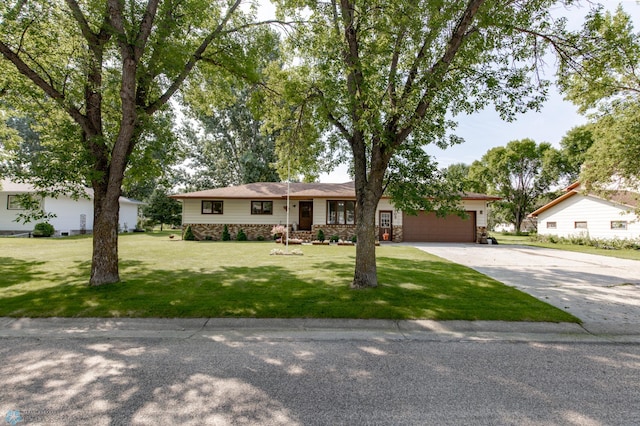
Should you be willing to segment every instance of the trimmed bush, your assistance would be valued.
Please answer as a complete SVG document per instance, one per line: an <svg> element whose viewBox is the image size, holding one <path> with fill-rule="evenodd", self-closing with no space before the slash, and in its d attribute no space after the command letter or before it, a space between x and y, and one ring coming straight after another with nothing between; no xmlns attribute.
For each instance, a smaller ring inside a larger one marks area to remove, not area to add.
<svg viewBox="0 0 640 426"><path fill-rule="evenodd" d="M257 241L265 241L265 237L261 235L260 234L257 238L256 237Z"/></svg>
<svg viewBox="0 0 640 426"><path fill-rule="evenodd" d="M351 238L351 242L355 244L357 241L357 236L355 235L354 234Z"/></svg>
<svg viewBox="0 0 640 426"><path fill-rule="evenodd" d="M228 225L224 225L222 236L222 240L225 241L230 241L231 239L230 233L229 232Z"/></svg>
<svg viewBox="0 0 640 426"><path fill-rule="evenodd" d="M240 229L237 235L236 240L239 241L247 241L247 236L243 230L241 229Z"/></svg>
<svg viewBox="0 0 640 426"><path fill-rule="evenodd" d="M194 234L190 226L189 225L185 231L184 238L184 240L191 241L195 241L196 239Z"/></svg>
<svg viewBox="0 0 640 426"><path fill-rule="evenodd" d="M49 237L53 235L55 231L54 227L50 224L45 222L42 222L35 225L33 233L34 236Z"/></svg>
<svg viewBox="0 0 640 426"><path fill-rule="evenodd" d="M316 239L319 241L324 241L325 237L324 233L322 229L319 229L317 233L317 235Z"/></svg>
<svg viewBox="0 0 640 426"><path fill-rule="evenodd" d="M333 242L337 243L340 239L341 238L337 235L332 235L334 236L331 236L329 240L331 241L329 242Z"/></svg>

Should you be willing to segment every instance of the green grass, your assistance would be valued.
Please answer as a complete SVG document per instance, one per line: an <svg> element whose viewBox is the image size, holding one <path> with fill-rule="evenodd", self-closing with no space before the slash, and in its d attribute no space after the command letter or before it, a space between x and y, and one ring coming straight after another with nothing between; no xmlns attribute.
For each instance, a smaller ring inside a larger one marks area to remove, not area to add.
<svg viewBox="0 0 640 426"><path fill-rule="evenodd" d="M355 248L347 246L293 246L304 251L304 256L269 256L270 250L279 246L271 242L192 242L169 239L166 233L123 235L120 240L121 283L95 288L87 286L90 268L91 238L57 239L0 239L0 316L61 317L182 317L377 318L400 319L541 321L578 321L575 317L472 270L409 247L388 245L377 248L379 288L363 290L349 290L355 259Z"/></svg>
<svg viewBox="0 0 640 426"><path fill-rule="evenodd" d="M585 245L571 244L553 243L532 241L529 236L503 235L494 232L493 236L498 240L499 244L514 244L555 249L600 255L632 260L640 260L640 250L626 249L603 249Z"/></svg>

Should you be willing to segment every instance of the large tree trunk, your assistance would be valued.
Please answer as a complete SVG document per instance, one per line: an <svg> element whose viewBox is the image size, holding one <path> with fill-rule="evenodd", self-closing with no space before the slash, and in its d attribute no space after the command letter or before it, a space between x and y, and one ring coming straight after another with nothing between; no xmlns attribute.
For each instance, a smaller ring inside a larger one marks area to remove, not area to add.
<svg viewBox="0 0 640 426"><path fill-rule="evenodd" d="M356 156L356 174L355 178L356 200L356 230L357 238L355 272L351 288L358 289L378 286L375 246L376 234L375 223L375 218L377 206L382 194L382 179L385 169L378 161L374 162L377 167L367 176L366 170L363 166L364 149L360 156ZM378 155L373 156L378 159Z"/></svg>
<svg viewBox="0 0 640 426"><path fill-rule="evenodd" d="M355 270L354 277L351 287L357 289L372 287L378 287L375 247L375 241L376 237L375 228L375 215L377 202L374 203L365 201L364 203L358 203L356 210L356 233L357 237ZM358 199L363 198L371 198L369 197L358 197Z"/></svg>
<svg viewBox="0 0 640 426"><path fill-rule="evenodd" d="M93 249L90 285L95 286L119 282L118 251L118 234L119 210L119 202L120 188L110 188L107 190L98 186L94 191L94 213L93 236Z"/></svg>

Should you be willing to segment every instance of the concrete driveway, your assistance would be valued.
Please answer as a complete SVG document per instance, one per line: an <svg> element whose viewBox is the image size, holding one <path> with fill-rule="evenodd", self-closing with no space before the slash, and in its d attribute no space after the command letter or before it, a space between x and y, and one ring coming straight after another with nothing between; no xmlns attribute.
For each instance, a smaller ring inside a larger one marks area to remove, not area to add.
<svg viewBox="0 0 640 426"><path fill-rule="evenodd" d="M412 243L411 245L419 249L459 264L465 265L497 280L532 295L537 298L566 311L581 319L585 328L595 333L636 333L640 328L640 261L626 260L609 257L527 246L430 243Z"/></svg>

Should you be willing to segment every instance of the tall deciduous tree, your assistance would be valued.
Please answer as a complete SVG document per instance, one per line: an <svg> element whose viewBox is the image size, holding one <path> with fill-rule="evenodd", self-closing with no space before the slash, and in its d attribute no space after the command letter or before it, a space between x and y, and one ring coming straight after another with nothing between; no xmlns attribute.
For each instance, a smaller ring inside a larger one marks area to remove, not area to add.
<svg viewBox="0 0 640 426"><path fill-rule="evenodd" d="M479 161L475 161L471 166L469 174L472 180L484 184L484 192L502 197L503 199L494 203L492 207L498 210L498 215L505 218L515 225L515 230L519 233L523 221L532 210L538 199L546 194L555 183L560 179L562 167L562 158L560 152L547 143L536 144L531 138L509 142L505 147L498 147L490 149Z"/></svg>
<svg viewBox="0 0 640 426"><path fill-rule="evenodd" d="M219 107L212 111L205 111L193 105L194 115L201 127L200 129L187 129L189 143L188 156L189 168L193 171L187 183L188 188L192 191L257 182L273 182L281 180L274 165L277 161L274 138L262 130L261 105L262 99L258 91L247 88L236 88L232 90L233 98L227 105Z"/></svg>
<svg viewBox="0 0 640 426"><path fill-rule="evenodd" d="M407 197L417 201L416 193L427 194L433 177L438 178L423 149L424 144L435 143L445 146L459 139L448 137L455 124L452 120L459 113L473 113L492 103L504 119L511 119L517 113L538 107L546 94L547 83L537 78L537 61L546 45L561 30L562 22L554 22L548 11L556 1L530 0L509 2L490 0L395 0L333 0L322 2L307 0L279 0L280 13L296 14L308 23L297 27L290 40L294 58L283 72L275 72L281 83L273 86L285 99L284 105L273 105L271 126L279 130L279 148L282 155L302 167L328 150L334 153L341 150L353 164L357 204L356 230L358 242L352 288L374 287L378 284L375 255L375 210L388 182L390 192L395 181L400 183L393 200L399 204ZM406 175L389 180L389 166L395 161L393 169ZM413 162L427 175L422 177L410 167Z"/></svg>
<svg viewBox="0 0 640 426"><path fill-rule="evenodd" d="M559 83L567 98L579 106L581 112L590 115L592 123L590 128L594 142L587 152L581 178L587 188L602 192L609 188L613 178L620 178L625 186L633 185L640 186L640 136L640 33L634 31L631 17L619 6L615 12L606 12L601 8L589 14L581 31L573 35L575 49L569 59L562 60L559 72Z"/></svg>
<svg viewBox="0 0 640 426"><path fill-rule="evenodd" d="M568 182L566 183L571 183L579 179L582 166L586 160L588 151L593 144L593 127L590 123L572 128L565 135L560 142L565 167L564 172Z"/></svg>
<svg viewBox="0 0 640 426"><path fill-rule="evenodd" d="M71 177L77 182L89 182L94 192L93 251L90 284L97 285L119 282L117 231L119 201L124 175L141 171L130 167L132 158L143 155L140 149L143 145L156 143L154 132L167 110L169 100L193 78L192 85L198 87L199 63L206 59L208 66L240 70L246 46L251 44L237 29L247 28L251 23L239 10L241 0L145 0L7 0L0 3L0 52L5 59L0 65L0 93L13 108L38 112L37 121L49 131L48 143L67 156L57 155L50 168L56 171L39 177L51 186L60 185Z"/></svg>

